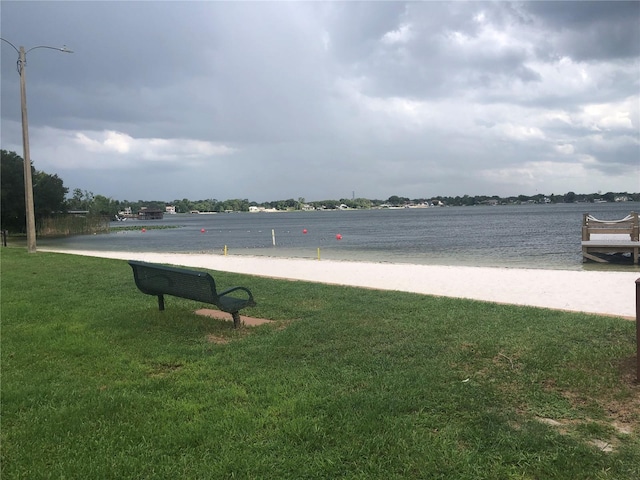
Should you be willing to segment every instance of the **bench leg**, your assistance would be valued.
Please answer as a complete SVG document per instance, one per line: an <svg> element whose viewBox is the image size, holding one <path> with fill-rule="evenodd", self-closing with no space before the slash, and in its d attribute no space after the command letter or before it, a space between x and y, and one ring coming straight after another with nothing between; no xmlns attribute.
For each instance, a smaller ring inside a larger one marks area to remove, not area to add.
<svg viewBox="0 0 640 480"><path fill-rule="evenodd" d="M165 307L164 306L164 299L163 295L158 295L158 302L159 310L162 311L163 311Z"/></svg>
<svg viewBox="0 0 640 480"><path fill-rule="evenodd" d="M239 312L232 312L232 316L235 330L241 326L241 321Z"/></svg>

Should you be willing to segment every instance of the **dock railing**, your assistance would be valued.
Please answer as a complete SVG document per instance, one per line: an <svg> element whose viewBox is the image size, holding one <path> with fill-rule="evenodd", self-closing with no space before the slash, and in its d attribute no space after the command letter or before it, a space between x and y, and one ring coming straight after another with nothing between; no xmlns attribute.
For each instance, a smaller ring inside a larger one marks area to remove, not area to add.
<svg viewBox="0 0 640 480"><path fill-rule="evenodd" d="M624 218L619 220L600 220L587 213L583 214L582 231L582 246L583 260L604 263L611 261L616 261L628 255L634 264L638 264L640 259L640 233L638 213L632 212Z"/></svg>
<svg viewBox="0 0 640 480"><path fill-rule="evenodd" d="M628 240L635 241L639 241L639 222L638 213L632 211L628 216L620 220L600 220L587 213L583 214L582 237L582 241L590 241L592 234L625 235L629 235Z"/></svg>

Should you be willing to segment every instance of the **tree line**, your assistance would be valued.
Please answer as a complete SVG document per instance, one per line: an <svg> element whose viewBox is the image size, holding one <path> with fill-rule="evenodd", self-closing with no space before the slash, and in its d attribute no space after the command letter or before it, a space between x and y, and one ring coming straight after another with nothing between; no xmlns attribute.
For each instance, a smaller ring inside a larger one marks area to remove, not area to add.
<svg viewBox="0 0 640 480"><path fill-rule="evenodd" d="M0 225L3 230L9 230L13 232L24 232L26 228L26 219L24 177L24 160L14 152L1 150L0 167ZM50 216L57 212L65 210L65 199L68 189L64 187L62 179L55 175L51 175L37 170L31 166L34 201L34 211L36 220Z"/></svg>
<svg viewBox="0 0 640 480"><path fill-rule="evenodd" d="M539 194L532 196L521 195L505 197L496 196L441 196L418 198L411 198L394 195L386 199L344 198L308 202L302 197L258 203L244 199L217 200L213 199L192 200L184 198L171 201L161 200L122 201L77 188L68 196L69 190L58 175L39 171L32 167L34 198L34 209L37 223L45 218L70 212L84 212L92 216L104 216L112 218L127 208L136 213L143 208L164 210L167 205L174 206L177 213L200 212L247 212L253 207L282 211L313 209L337 209L341 208L358 209L417 206L462 206L539 203L566 203L606 201L640 201L640 193L616 192L581 194L570 192L559 195L553 194L549 195ZM24 185L24 160L14 152L1 150L0 192L1 196L1 228L15 232L24 232L26 223Z"/></svg>

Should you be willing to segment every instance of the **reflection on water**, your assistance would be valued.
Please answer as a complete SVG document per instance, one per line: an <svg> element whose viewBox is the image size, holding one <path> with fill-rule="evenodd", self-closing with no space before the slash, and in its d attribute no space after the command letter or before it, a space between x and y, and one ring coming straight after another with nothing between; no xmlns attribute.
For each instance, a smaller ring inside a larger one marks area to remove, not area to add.
<svg viewBox="0 0 640 480"><path fill-rule="evenodd" d="M587 212L601 219L619 219L640 207L639 203L609 203L603 204L532 205L485 207L467 207L385 210L260 213L241 213L206 215L166 215L163 220L115 222L111 226L136 226L135 230L114 232L103 235L78 236L59 239L39 239L38 246L59 248L111 251L125 251L192 252L222 254L226 245L229 254L237 254L283 257L317 258L319 248L321 259L425 264L574 269L639 269L633 266L583 264L580 247L582 214ZM178 228L148 229L156 225L166 225Z"/></svg>

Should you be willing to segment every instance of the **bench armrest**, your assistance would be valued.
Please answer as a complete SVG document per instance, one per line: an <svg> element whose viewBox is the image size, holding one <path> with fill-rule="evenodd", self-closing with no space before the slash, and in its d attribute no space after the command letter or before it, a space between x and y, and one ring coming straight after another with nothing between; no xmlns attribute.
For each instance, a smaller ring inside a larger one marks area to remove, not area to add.
<svg viewBox="0 0 640 480"><path fill-rule="evenodd" d="M221 292L218 292L218 296L221 297L221 296L225 296L235 291L241 291L245 292L248 296L248 301L250 305L255 305L255 300L254 302L253 296L251 292L248 288L240 286L236 286L238 287L233 287L225 290Z"/></svg>

